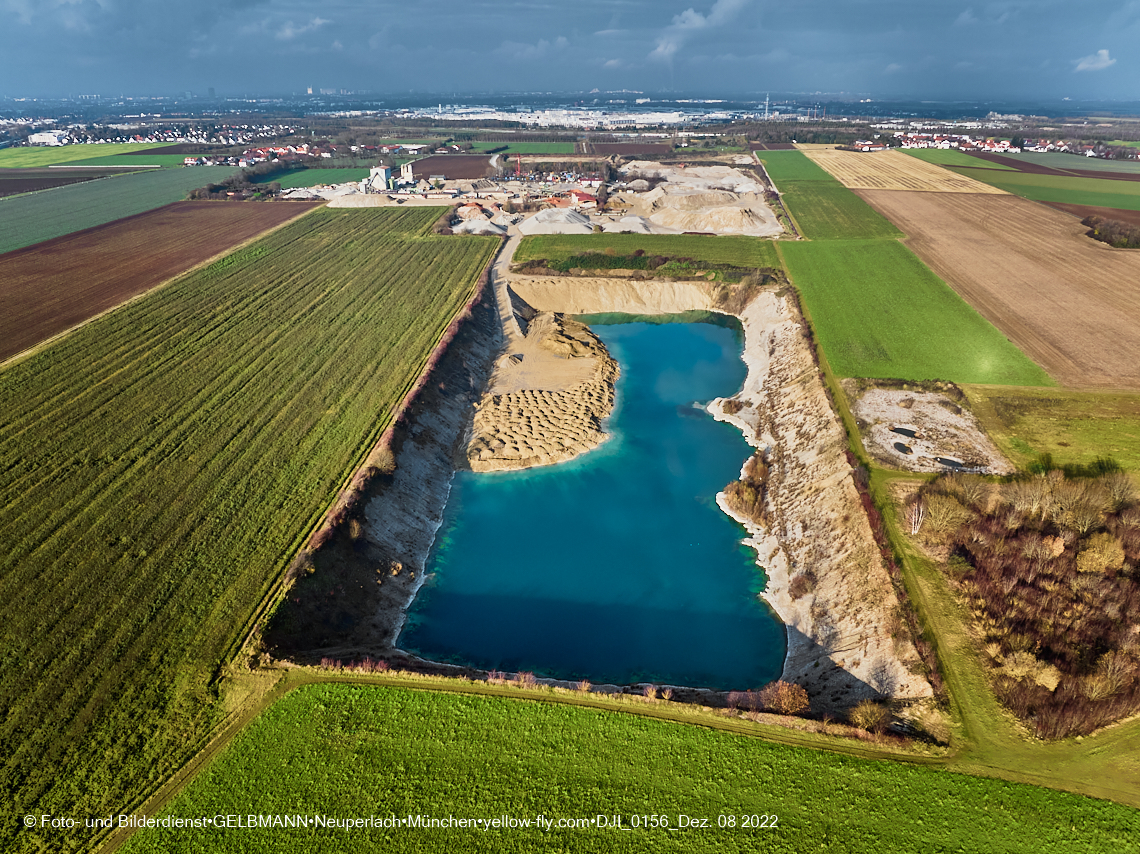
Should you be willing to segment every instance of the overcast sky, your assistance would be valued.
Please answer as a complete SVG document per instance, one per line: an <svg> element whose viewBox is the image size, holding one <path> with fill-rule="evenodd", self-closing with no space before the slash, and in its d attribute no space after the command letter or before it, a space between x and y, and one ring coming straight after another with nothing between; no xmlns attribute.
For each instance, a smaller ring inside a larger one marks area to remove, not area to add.
<svg viewBox="0 0 1140 854"><path fill-rule="evenodd" d="M327 0L321 3L291 0L0 0L0 95L161 94L214 87L219 95L286 93L310 86L395 93L621 89L717 94L760 92L822 92L929 98L1140 98L1140 0L1083 4L1068 0L1004 0L1000 2L947 2L943 0L715 0L694 3L671 0Z"/></svg>

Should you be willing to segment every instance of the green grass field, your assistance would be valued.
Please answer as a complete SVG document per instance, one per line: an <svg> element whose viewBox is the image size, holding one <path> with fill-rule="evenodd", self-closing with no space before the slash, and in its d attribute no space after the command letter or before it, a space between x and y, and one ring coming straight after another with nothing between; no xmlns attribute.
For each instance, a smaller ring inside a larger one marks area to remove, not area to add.
<svg viewBox="0 0 1140 854"><path fill-rule="evenodd" d="M52 346L0 372L0 705L0 788L11 811L83 816L117 811L180 765L222 713L213 680L243 636L253 613L387 422L497 246L496 238L432 236L440 208L316 211L225 258L77 330ZM0 850L35 851L37 843L9 821L0 828ZM50 845L52 851L83 850L86 831Z"/></svg>
<svg viewBox="0 0 1140 854"><path fill-rule="evenodd" d="M1047 153L1033 152L1022 152L1022 153L1002 155L1014 160L1062 170L1077 170L1112 173L1140 173L1140 161L1113 161L1060 152Z"/></svg>
<svg viewBox="0 0 1140 854"><path fill-rule="evenodd" d="M285 189L315 186L321 184L333 184L360 181L369 176L369 168L345 168L313 169L303 169L279 175L271 175L258 180L257 183L265 184L277 182Z"/></svg>
<svg viewBox="0 0 1140 854"><path fill-rule="evenodd" d="M1140 181L1116 181L1108 179L1073 177L974 169L964 169L952 167L954 171L1031 200L1106 207L1130 210L1140 210Z"/></svg>
<svg viewBox="0 0 1140 854"><path fill-rule="evenodd" d="M1037 389L964 386L973 410L990 436L1013 462L1022 466L1029 465L1042 454L1051 454L1057 464L1089 464L1104 456L1112 457L1127 470L1140 475L1140 395L1108 392L1074 392L1057 389Z"/></svg>
<svg viewBox="0 0 1140 854"><path fill-rule="evenodd" d="M1140 141L1133 140L1129 141L1121 140L1114 140L1109 142L1106 144L1113 146L1118 146L1140 148Z"/></svg>
<svg viewBox="0 0 1140 854"><path fill-rule="evenodd" d="M802 296L820 344L833 370L838 376L944 380L984 384L1025 385L1053 385L1052 380L920 261L909 249L894 240L781 243L779 249L789 275Z"/></svg>
<svg viewBox="0 0 1140 854"><path fill-rule="evenodd" d="M872 208L856 194L836 181L789 181L779 184L782 199L803 236L811 240L836 240L903 237L902 232Z"/></svg>
<svg viewBox="0 0 1140 854"><path fill-rule="evenodd" d="M979 159L957 149L900 149L903 153L929 163L947 166L961 166L979 168L991 168L1001 170L1013 170L1013 167L1006 166Z"/></svg>
<svg viewBox="0 0 1140 854"><path fill-rule="evenodd" d="M854 852L885 851L1120 852L1140 842L1140 813L1126 806L1014 783L968 776L920 766L863 760L695 727L572 706L388 688L316 684L292 692L267 711L163 813L172 816L319 814L337 818L411 816L471 818L568 819L622 816L622 827L471 829L258 830L159 829L140 832L121 849L129 854L160 852L411 851L678 851ZM743 828L746 816L774 816L776 828ZM680 815L710 820L709 828L679 827ZM668 827L632 827L648 815L664 816Z"/></svg>
<svg viewBox="0 0 1140 854"><path fill-rule="evenodd" d="M587 252L605 252L612 249L614 255L630 255L639 249L650 255L691 258L697 261L728 264L741 267L776 267L780 265L772 241L743 236L655 235L618 234L594 235L539 235L524 237L514 257L516 264L538 259L559 260Z"/></svg>
<svg viewBox="0 0 1140 854"><path fill-rule="evenodd" d="M815 180L833 183L838 183L831 175L808 158L803 152L795 150L785 150L783 151L761 151L755 152L760 159L769 175L782 192L784 181L802 181Z"/></svg>
<svg viewBox="0 0 1140 854"><path fill-rule="evenodd" d="M0 253L6 252L160 207L186 198L190 191L211 182L217 182L238 171L236 167L196 167L191 169L161 169L115 176L0 200Z"/></svg>
<svg viewBox="0 0 1140 854"><path fill-rule="evenodd" d="M153 144L107 143L105 144L80 144L60 146L30 147L11 148L0 150L0 168L23 168L75 163L80 161L101 160L106 157L131 152L153 151L157 152L173 144Z"/></svg>

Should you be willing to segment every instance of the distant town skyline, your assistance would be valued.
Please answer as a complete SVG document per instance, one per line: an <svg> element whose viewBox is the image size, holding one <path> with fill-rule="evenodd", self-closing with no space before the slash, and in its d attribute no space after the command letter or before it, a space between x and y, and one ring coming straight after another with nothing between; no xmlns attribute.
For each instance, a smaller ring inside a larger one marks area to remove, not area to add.
<svg viewBox="0 0 1140 854"><path fill-rule="evenodd" d="M777 4L760 0L578 0L574 3L469 0L461 4L424 0L414 4L331 0L316 5L292 0L203 0L190 6L138 0L0 0L7 24L0 36L0 95L48 98L86 92L106 94L216 90L217 94L306 92L308 88L376 92L434 91L455 93L632 89L737 94L767 90L867 93L877 97L1134 99L1139 98L1140 0L1085 7L1054 0L1001 0L987 3L811 0Z"/></svg>

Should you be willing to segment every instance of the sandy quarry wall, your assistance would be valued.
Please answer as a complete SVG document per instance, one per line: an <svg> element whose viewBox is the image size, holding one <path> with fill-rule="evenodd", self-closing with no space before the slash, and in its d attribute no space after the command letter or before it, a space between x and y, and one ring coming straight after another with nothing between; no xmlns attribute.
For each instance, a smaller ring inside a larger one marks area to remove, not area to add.
<svg viewBox="0 0 1140 854"><path fill-rule="evenodd" d="M587 314L617 312L636 314L667 314L712 309L712 297L708 286L698 282L643 281L607 278L577 277L511 277L510 288L529 305L539 310L570 314Z"/></svg>
<svg viewBox="0 0 1140 854"><path fill-rule="evenodd" d="M741 518L769 581L763 595L788 628L788 648L782 678L806 686L816 711L842 711L863 699L885 696L914 699L932 696L930 684L920 674L919 656L912 643L896 630L895 612L899 604L862 507L845 454L846 437L825 390L794 304L770 290L757 296L740 315L746 340L743 357L749 369L744 386L735 398L746 405L737 415L728 415L719 400L709 407L714 416L738 425L751 445L762 450L770 468L766 506L769 522L762 528ZM619 312L650 314L712 308L709 289L700 283L575 277L515 278L510 285L534 309L575 313ZM818 578L814 591L798 598L790 595L791 578L810 568ZM717 504L735 518L720 495Z"/></svg>

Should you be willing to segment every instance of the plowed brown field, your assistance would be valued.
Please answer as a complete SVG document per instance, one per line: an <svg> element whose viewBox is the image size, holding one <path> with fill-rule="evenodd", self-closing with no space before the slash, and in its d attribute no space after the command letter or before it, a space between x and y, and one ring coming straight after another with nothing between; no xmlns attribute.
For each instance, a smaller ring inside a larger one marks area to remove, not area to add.
<svg viewBox="0 0 1140 854"><path fill-rule="evenodd" d="M1140 388L1140 252L1117 250L1087 238L1078 219L1013 195L955 194L862 190L857 193L910 237L904 242L944 280L1059 382L1076 388Z"/></svg>
<svg viewBox="0 0 1140 854"><path fill-rule="evenodd" d="M990 194L1004 194L1003 190L896 151L866 152L841 151L832 148L806 150L805 155L847 187L854 190L869 189Z"/></svg>
<svg viewBox="0 0 1140 854"><path fill-rule="evenodd" d="M218 202L180 202L142 214L0 255L0 360L6 359L113 307L237 245L316 207L306 203Z"/></svg>

